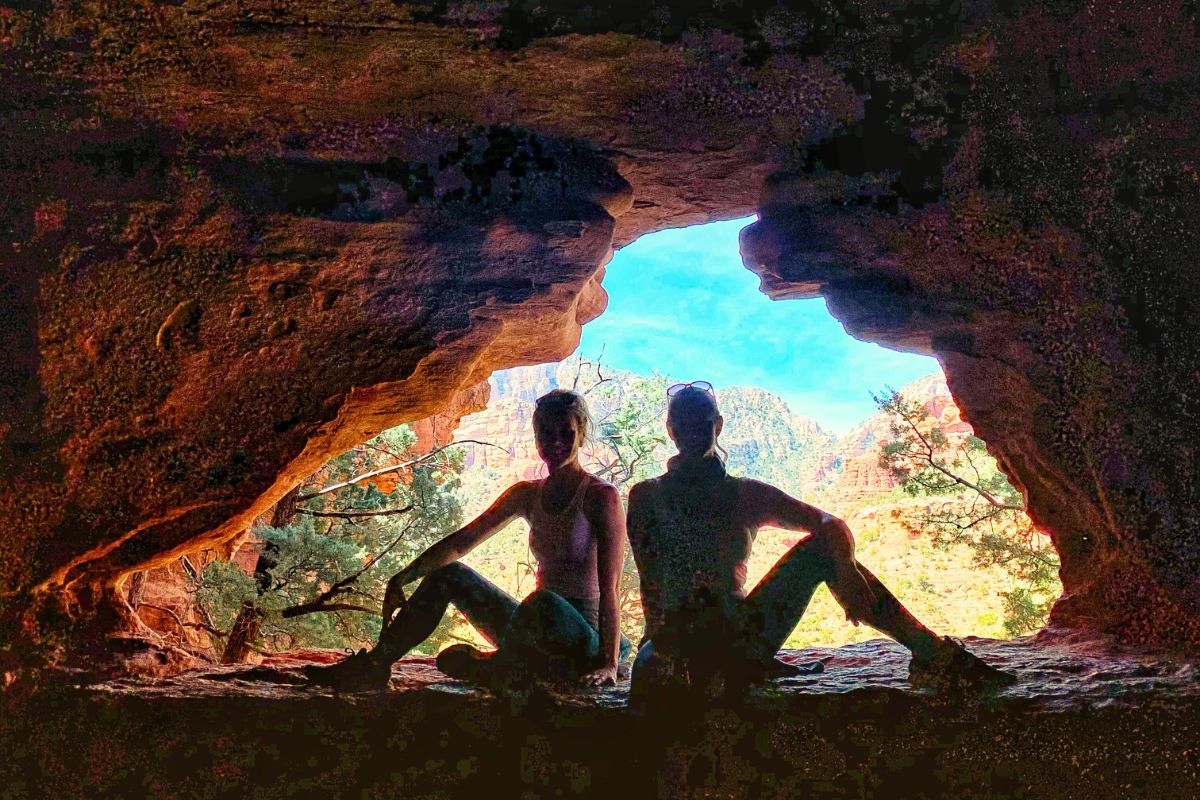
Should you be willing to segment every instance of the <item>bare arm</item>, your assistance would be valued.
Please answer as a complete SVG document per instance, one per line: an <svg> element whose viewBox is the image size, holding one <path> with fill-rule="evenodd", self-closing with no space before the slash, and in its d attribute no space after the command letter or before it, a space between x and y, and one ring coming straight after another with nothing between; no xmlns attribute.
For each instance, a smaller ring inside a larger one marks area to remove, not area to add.
<svg viewBox="0 0 1200 800"><path fill-rule="evenodd" d="M446 536L428 548L398 573L390 579L386 590L383 609L384 625L388 623L396 610L404 601L403 586L426 576L440 568L460 559L482 542L503 528L514 519L524 514L527 502L529 483L523 482L510 487L485 511L462 528Z"/></svg>
<svg viewBox="0 0 1200 800"><path fill-rule="evenodd" d="M853 563L855 554L854 538L847 524L839 518L821 509L792 497L778 488L756 480L743 479L741 486L747 506L752 509L758 526L771 526L792 530L810 531L826 551L836 561Z"/></svg>
<svg viewBox="0 0 1200 800"><path fill-rule="evenodd" d="M587 507L589 520L597 534L597 562L600 587L600 647L604 659L602 667L585 678L585 682L595 685L615 683L620 641L619 584L624 556L625 520L618 490L608 483L589 490Z"/></svg>
<svg viewBox="0 0 1200 800"><path fill-rule="evenodd" d="M752 480L744 480L742 486L748 506L753 509L759 526L773 526L791 530L811 531L818 546L830 560L833 571L827 585L846 613L847 617L857 625L860 618L867 617L876 600L875 596L864 576L859 572L855 554L855 544L851 530L843 520L812 505L799 500L768 484Z"/></svg>

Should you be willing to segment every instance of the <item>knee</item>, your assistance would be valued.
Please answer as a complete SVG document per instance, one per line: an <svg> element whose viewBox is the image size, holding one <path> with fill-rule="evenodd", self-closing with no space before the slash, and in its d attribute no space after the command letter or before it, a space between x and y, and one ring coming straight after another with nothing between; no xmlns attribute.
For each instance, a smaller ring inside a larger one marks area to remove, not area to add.
<svg viewBox="0 0 1200 800"><path fill-rule="evenodd" d="M566 602L552 590L538 589L526 597L520 604L516 612L520 617L532 617L541 618Z"/></svg>
<svg viewBox="0 0 1200 800"><path fill-rule="evenodd" d="M460 586L468 583L474 579L478 578L478 573L469 567L459 562L452 562L430 573L426 578L426 582L432 582L436 585L449 586Z"/></svg>
<svg viewBox="0 0 1200 800"><path fill-rule="evenodd" d="M793 568L802 566L825 580L832 576L835 557L827 543L816 536L810 536L793 546L784 557Z"/></svg>

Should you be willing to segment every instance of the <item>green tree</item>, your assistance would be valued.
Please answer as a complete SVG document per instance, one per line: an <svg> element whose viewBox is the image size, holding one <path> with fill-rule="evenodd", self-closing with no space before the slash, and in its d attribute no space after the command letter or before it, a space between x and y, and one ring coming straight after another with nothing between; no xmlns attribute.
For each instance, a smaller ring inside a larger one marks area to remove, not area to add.
<svg viewBox="0 0 1200 800"><path fill-rule="evenodd" d="M899 482L905 493L930 500L924 508L894 510L893 515L913 534L932 534L934 544L947 549L961 544L971 548L973 564L979 568L1002 567L1017 584L1002 594L1005 610L1004 628L1011 635L1020 635L1044 626L1054 600L1062 593L1058 577L1059 560L1048 537L1039 532L1028 517L1022 497L988 453L984 442L976 436L949 437L939 424L929 416L924 405L890 388L872 396L880 410L891 417L890 440L881 446L880 462Z"/></svg>
<svg viewBox="0 0 1200 800"><path fill-rule="evenodd" d="M600 362L580 359L572 388L586 396L596 420L596 440L584 460L585 468L616 486L620 491L623 503L627 508L629 490L638 482L663 473L668 452L665 426L666 390L672 380L656 371L650 377L623 373L619 379L605 377ZM640 593L640 581L631 551L626 546L620 588L620 605L623 631L634 641L640 638L644 625Z"/></svg>
<svg viewBox="0 0 1200 800"><path fill-rule="evenodd" d="M383 592L388 579L424 548L462 524L462 512L455 495L464 463L456 448L440 448L424 455L415 453L416 437L410 428L400 425L329 461L296 495L294 515L253 529L261 548L259 567L251 577L229 562L215 561L204 570L195 599L216 627L260 650L275 651L304 647L342 647L372 644L378 639Z"/></svg>

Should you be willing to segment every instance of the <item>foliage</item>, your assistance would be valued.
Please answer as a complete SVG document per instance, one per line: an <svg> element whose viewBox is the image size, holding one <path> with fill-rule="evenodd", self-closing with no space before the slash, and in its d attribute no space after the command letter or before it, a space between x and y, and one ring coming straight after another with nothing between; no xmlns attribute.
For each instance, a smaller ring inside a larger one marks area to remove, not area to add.
<svg viewBox="0 0 1200 800"><path fill-rule="evenodd" d="M577 381L577 391L583 393L597 413L597 443L585 456L585 468L618 487L625 498L633 484L662 473L667 453L663 450L668 441L665 430L666 389L671 380L655 371L651 376L634 376L618 381L603 377L599 363L580 361L580 373L585 376ZM594 374L584 371L589 367L594 368Z"/></svg>
<svg viewBox="0 0 1200 800"><path fill-rule="evenodd" d="M235 563L218 559L209 564L204 571L202 580L196 590L195 601L201 608L205 609L214 623L220 630L227 631L232 628L233 622L244 602L257 596L258 590L254 578L246 573Z"/></svg>
<svg viewBox="0 0 1200 800"><path fill-rule="evenodd" d="M927 499L925 506L906 506L892 513L914 535L931 533L935 544L944 548L967 545L977 568L1002 567L1019 585L1002 593L1005 614L1004 627L1010 636L1030 632L1044 625L1054 600L1062 592L1058 579L1058 558L1048 538L1037 530L1025 512L1023 499L987 452L984 441L972 435L950 437L923 405L890 388L873 396L881 411L891 416L891 440L881 445L880 464L891 472L908 495Z"/></svg>
<svg viewBox="0 0 1200 800"><path fill-rule="evenodd" d="M260 566L253 578L229 562L215 561L205 569L195 600L221 630L229 630L244 602L251 601L263 614L259 648L273 651L304 647L347 647L373 644L380 632L382 599L387 580L427 546L462 525L463 515L455 494L463 466L462 455L449 449L423 456L415 454L416 436L409 427L403 426L385 431L366 443L331 460L301 488L297 517L285 526L258 525L252 530L261 547ZM360 477L399 465L407 465L364 479ZM333 491L322 491L319 487L343 485Z"/></svg>
<svg viewBox="0 0 1200 800"><path fill-rule="evenodd" d="M629 490L638 482L663 473L667 456L665 423L666 409L666 389L671 383L670 379L656 371L650 376L626 376L620 381L604 378L600 363L580 360L575 389L584 394L597 414L597 443L584 458L585 468L616 486L620 491L623 504L627 507ZM639 578L631 550L626 546L619 591L622 627L627 637L635 641L641 638L644 625Z"/></svg>

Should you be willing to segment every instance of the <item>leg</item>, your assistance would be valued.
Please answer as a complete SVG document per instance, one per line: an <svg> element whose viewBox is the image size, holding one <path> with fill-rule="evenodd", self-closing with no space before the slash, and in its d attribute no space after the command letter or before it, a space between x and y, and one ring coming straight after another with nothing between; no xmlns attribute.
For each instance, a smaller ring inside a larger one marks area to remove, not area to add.
<svg viewBox="0 0 1200 800"><path fill-rule="evenodd" d="M517 601L467 566L455 561L427 576L413 595L389 625L381 632L379 644L372 652L373 657L391 663L399 659L433 632L443 617L449 604L453 604L484 637L494 645L499 643L510 618L518 607Z"/></svg>
<svg viewBox="0 0 1200 800"><path fill-rule="evenodd" d="M736 644L752 659L769 660L781 647L804 613L817 586L832 579L832 568L826 555L813 538L809 537L791 548L772 568L748 595L741 608L742 641Z"/></svg>
<svg viewBox="0 0 1200 800"><path fill-rule="evenodd" d="M778 651L805 611L814 591L821 582L827 582L836 599L838 595L838 581L828 557L815 539L810 537L797 544L784 555L748 596L744 606L744 622L748 644L758 657L768 657ZM914 617L884 585L865 567L856 562L858 569L874 593L876 601L869 615L861 620L916 652L927 653L936 645L938 638Z"/></svg>
<svg viewBox="0 0 1200 800"><path fill-rule="evenodd" d="M599 634L577 609L554 591L539 589L527 597L512 614L500 645L500 656L504 666L528 669L536 674L553 675L564 677L581 675L590 669L599 657L600 647Z"/></svg>
<svg viewBox="0 0 1200 800"><path fill-rule="evenodd" d="M793 547L772 569L749 595L743 608L743 651L755 658L766 659L776 652L802 615L817 585L824 579L837 599L839 595L839 580L828 557L811 537ZM981 661L951 639L939 637L914 617L892 593L862 564L856 562L856 567L874 594L875 601L867 614L859 617L862 621L906 646L914 654L909 676L914 682L941 685L952 683L997 687L1012 684L1014 677Z"/></svg>
<svg viewBox="0 0 1200 800"><path fill-rule="evenodd" d="M449 604L453 602L492 643L499 641L509 618L517 606L517 601L464 565L453 563L427 576L408 603L382 632L377 646L370 652L362 650L339 662L326 666L308 666L303 671L310 683L342 690L380 689L388 687L391 665L431 634L442 618Z"/></svg>
<svg viewBox="0 0 1200 800"><path fill-rule="evenodd" d="M862 621L907 647L915 655L922 658L931 656L940 644L940 638L914 617L892 593L861 563L855 562L858 570L866 580L877 600L871 609L870 616L861 618ZM830 587L837 597L836 582L832 582Z"/></svg>
<svg viewBox="0 0 1200 800"><path fill-rule="evenodd" d="M1016 682L1016 677L985 662L965 649L962 644L948 637L939 637L915 618L900 602L867 568L857 563L858 569L870 586L876 598L870 617L862 620L905 646L913 653L909 668L910 682L917 686L926 686L944 691L955 691L1002 688Z"/></svg>

